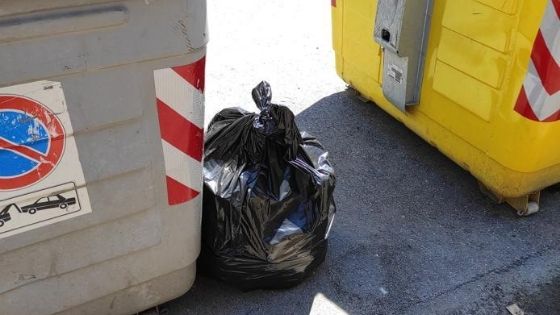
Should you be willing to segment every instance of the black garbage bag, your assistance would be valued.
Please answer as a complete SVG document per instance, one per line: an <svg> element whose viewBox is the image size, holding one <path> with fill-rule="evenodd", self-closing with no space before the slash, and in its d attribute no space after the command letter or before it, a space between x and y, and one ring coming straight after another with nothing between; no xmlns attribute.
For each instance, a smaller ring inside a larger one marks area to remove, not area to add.
<svg viewBox="0 0 560 315"><path fill-rule="evenodd" d="M214 117L209 126L205 142L203 220L202 227L202 251L198 266L203 272L244 290L286 288L299 284L324 261L327 248L327 237L336 211L333 196L335 185L335 176L326 151L315 138L305 133L300 134L294 120L294 115L287 107L271 104L271 90L267 82L261 82L253 91L253 98L261 110L260 114L250 113L238 108L224 109Z"/></svg>

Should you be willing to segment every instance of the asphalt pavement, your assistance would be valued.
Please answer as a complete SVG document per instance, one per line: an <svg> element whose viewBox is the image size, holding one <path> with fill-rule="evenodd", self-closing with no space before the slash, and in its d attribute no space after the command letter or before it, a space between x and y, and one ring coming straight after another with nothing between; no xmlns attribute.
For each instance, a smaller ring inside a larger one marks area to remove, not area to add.
<svg viewBox="0 0 560 315"><path fill-rule="evenodd" d="M336 75L331 46L330 2L325 0L250 0L238 1L212 0L208 3L210 40L207 62L207 121L223 107L238 106L255 111L249 91L261 80L269 80L273 89L273 100L291 107L297 115L299 127L317 136L329 151L337 173L336 197L338 212L331 236L327 259L314 275L301 285L289 290L242 292L200 275L193 288L183 296L163 306L169 314L508 314L506 307L516 302L527 314L560 314L560 187L553 187L543 192L540 213L521 219L507 205L497 205L481 194L473 177L373 104L360 101Z"/></svg>

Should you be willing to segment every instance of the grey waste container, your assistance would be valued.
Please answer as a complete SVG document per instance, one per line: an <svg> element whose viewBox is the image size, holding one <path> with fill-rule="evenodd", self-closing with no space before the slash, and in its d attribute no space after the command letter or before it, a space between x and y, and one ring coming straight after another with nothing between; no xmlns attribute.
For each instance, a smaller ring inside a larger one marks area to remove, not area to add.
<svg viewBox="0 0 560 315"><path fill-rule="evenodd" d="M205 45L206 41L206 0L140 0L118 1L96 0L7 0L0 3L0 271L0 314L128 314L143 310L181 295L191 287L195 276L195 262L199 253L201 209Z"/></svg>

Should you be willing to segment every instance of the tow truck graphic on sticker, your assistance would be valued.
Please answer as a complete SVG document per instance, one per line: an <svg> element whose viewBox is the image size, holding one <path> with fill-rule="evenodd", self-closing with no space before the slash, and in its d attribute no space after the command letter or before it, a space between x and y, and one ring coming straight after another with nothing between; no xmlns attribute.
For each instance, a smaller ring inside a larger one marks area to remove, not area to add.
<svg viewBox="0 0 560 315"><path fill-rule="evenodd" d="M0 212L0 228L7 222L11 220L11 216L9 212L12 209L16 209L20 213L28 213L32 215L36 213L40 210L45 210L58 208L67 210L68 206L74 205L78 202L75 197L67 198L63 196L59 193L46 197L43 197L34 202L35 203L20 208L17 204L13 203L9 204L3 208Z"/></svg>
<svg viewBox="0 0 560 315"><path fill-rule="evenodd" d="M19 211L20 211L19 207L15 204L9 204L0 211L0 227L4 226L5 223L11 220L11 216L9 212L10 209L14 207Z"/></svg>
<svg viewBox="0 0 560 315"><path fill-rule="evenodd" d="M81 210L79 199L76 187L74 183L68 183L35 192L19 198L4 201L0 203L0 232L0 236L4 231L8 231L13 227L9 221L30 224L35 224L38 222L45 221L77 212Z"/></svg>

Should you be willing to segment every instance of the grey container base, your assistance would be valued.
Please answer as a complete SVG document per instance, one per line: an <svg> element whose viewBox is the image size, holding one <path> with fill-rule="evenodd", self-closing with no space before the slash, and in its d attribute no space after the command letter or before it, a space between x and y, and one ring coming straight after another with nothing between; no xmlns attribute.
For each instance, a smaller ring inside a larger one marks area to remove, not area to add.
<svg viewBox="0 0 560 315"><path fill-rule="evenodd" d="M163 275L151 280L125 289L67 310L58 314L62 315L81 314L87 315L108 314L108 315L119 314L132 314L146 310L159 304L176 298L187 292L192 286L195 280L196 270L196 261L185 268Z"/></svg>

